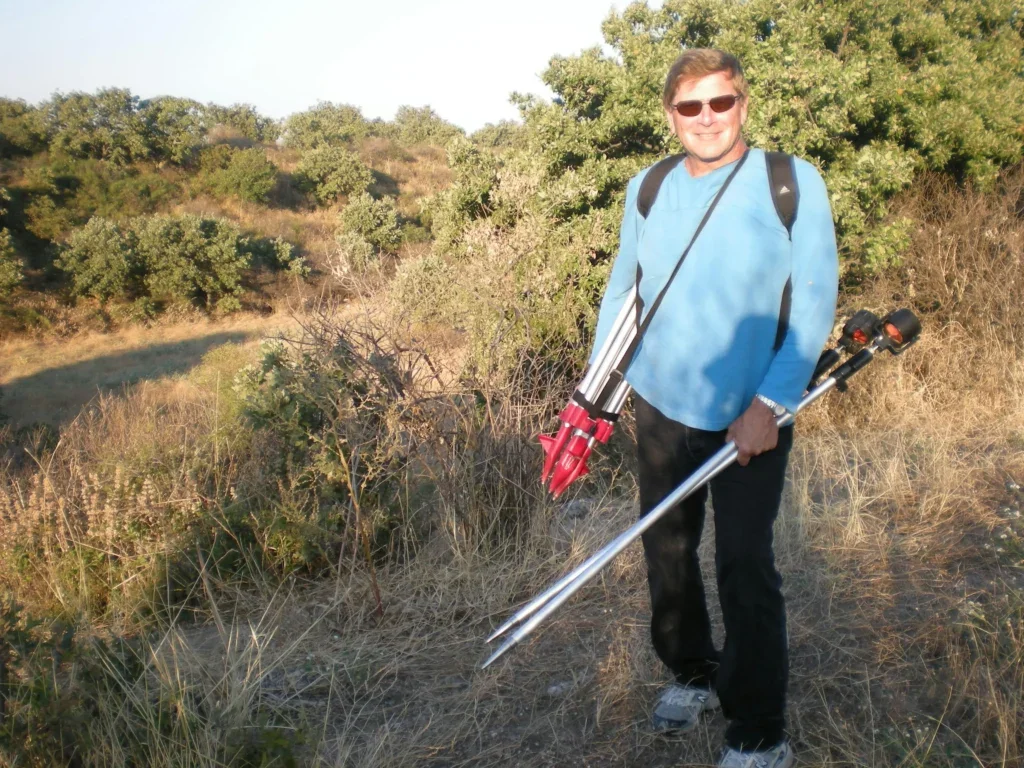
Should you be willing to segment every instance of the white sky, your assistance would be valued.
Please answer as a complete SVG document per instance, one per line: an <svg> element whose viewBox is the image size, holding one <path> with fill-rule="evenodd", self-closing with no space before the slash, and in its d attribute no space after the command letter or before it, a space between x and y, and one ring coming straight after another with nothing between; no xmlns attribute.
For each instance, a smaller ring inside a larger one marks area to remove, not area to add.
<svg viewBox="0 0 1024 768"><path fill-rule="evenodd" d="M276 0L0 0L0 95L36 103L58 91L94 91L104 86L126 87L139 96L173 95L225 104L249 102L271 117L282 117L324 100L357 105L366 117L391 119L399 105L432 106L442 117L472 132L486 123L519 116L507 99L513 90L551 96L539 78L554 54L570 55L603 42L600 28L613 6L621 11L626 0L420 0Z"/></svg>

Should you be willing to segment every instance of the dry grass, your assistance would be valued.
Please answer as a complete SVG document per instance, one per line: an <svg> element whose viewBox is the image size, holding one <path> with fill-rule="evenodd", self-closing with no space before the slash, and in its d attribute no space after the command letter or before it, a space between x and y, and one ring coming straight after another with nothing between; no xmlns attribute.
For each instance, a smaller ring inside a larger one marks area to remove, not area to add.
<svg viewBox="0 0 1024 768"><path fill-rule="evenodd" d="M3 391L3 411L15 428L43 421L54 425L68 422L99 393L120 390L126 385L145 380L156 380L189 371L211 349L226 343L254 345L261 338L293 326L294 320L284 315L261 316L239 315L216 321L199 315L188 322L163 321L153 326L130 326L108 334L86 333L41 343L38 339L15 338L0 345L0 387Z"/></svg>

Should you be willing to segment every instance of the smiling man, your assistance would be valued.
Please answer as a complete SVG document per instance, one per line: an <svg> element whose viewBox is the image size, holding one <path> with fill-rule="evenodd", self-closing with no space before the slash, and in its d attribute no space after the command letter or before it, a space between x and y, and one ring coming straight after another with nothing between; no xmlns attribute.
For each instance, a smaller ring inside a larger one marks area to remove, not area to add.
<svg viewBox="0 0 1024 768"><path fill-rule="evenodd" d="M643 535L652 610L651 635L654 649L675 678L660 694L652 719L658 730L681 732L695 727L703 711L721 706L729 721L721 768L790 768L795 758L783 731L788 662L784 599L773 553L773 525L779 510L793 427L777 429L776 416L796 408L834 321L838 268L834 228L825 185L813 164L793 158L793 185L776 186L776 195L799 195L795 221L783 223L773 197L765 152L747 147L742 131L752 104L739 60L721 50L695 49L684 52L669 69L662 101L671 128L686 154L664 177L648 210L641 214L637 201L649 167L628 184L619 250L601 307L594 350L596 354L633 285L638 282L642 312L648 311L665 285L665 294L625 375L635 392L641 515L648 512L730 439L737 444L739 459L709 483L715 516L716 576L726 635L721 652L714 647L697 551L705 517L706 486L664 517Z"/></svg>

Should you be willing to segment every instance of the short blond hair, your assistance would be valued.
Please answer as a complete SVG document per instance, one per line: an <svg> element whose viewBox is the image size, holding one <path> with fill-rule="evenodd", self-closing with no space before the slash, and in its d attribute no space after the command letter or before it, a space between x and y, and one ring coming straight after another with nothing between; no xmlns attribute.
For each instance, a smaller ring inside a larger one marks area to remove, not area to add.
<svg viewBox="0 0 1024 768"><path fill-rule="evenodd" d="M673 99L680 83L684 81L699 79L712 74L723 73L728 75L737 93L745 100L750 92L739 61L735 56L719 49L698 48L685 50L673 63L666 78L663 94L663 105L666 110L671 109Z"/></svg>

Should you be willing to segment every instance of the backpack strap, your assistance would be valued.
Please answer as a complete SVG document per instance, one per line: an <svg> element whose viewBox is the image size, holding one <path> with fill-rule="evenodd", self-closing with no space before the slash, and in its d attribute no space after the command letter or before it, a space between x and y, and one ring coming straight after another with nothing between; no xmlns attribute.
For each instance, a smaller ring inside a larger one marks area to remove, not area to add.
<svg viewBox="0 0 1024 768"><path fill-rule="evenodd" d="M646 219L649 214L664 180L667 176L685 157L685 152L661 158L648 172L641 183L637 198L637 208L641 217ZM637 291L636 304L636 323L639 328L644 307L643 301ZM642 269L638 261L636 269L636 286L639 287L642 277Z"/></svg>
<svg viewBox="0 0 1024 768"><path fill-rule="evenodd" d="M772 200L781 222L792 241L792 229L798 210L799 192L796 180L793 157L785 153L777 152L766 152L765 157ZM777 330L774 346L775 351L779 350L788 331L792 297L792 278L790 274L784 287L781 300Z"/></svg>
<svg viewBox="0 0 1024 768"><path fill-rule="evenodd" d="M685 158L685 152L666 157L656 163L645 176L641 184L637 199L637 207L641 217L646 219L652 207L665 177Z"/></svg>

